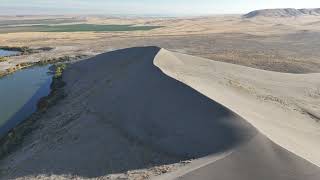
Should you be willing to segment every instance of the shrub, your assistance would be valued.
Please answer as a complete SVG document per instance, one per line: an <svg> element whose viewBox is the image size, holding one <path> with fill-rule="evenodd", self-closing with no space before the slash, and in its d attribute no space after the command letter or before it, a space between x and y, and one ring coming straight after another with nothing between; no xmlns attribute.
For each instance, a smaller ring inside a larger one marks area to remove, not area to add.
<svg viewBox="0 0 320 180"><path fill-rule="evenodd" d="M9 60L5 57L0 57L0 62L3 62Z"/></svg>
<svg viewBox="0 0 320 180"><path fill-rule="evenodd" d="M66 64L59 64L55 66L55 71L54 78L60 78L61 77L63 72L66 67Z"/></svg>

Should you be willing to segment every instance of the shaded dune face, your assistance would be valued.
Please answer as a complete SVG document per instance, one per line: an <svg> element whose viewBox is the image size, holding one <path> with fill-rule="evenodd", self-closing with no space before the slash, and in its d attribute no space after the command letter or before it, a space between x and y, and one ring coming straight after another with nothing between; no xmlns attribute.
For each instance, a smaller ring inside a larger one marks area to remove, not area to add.
<svg viewBox="0 0 320 180"><path fill-rule="evenodd" d="M156 150L180 157L187 158L195 158L200 157L214 153L224 152L229 150L236 146L246 142L254 136L257 132L250 124L226 108L201 94L190 87L166 75L157 67L153 63L154 58L160 49L156 47L148 47L144 48L134 48L112 52L100 55L89 61L73 66L86 67L88 75L79 81L87 81L86 77L90 78L94 82L94 86L98 87L88 98L88 108L93 112L98 113L111 123L128 137L145 144L151 145ZM79 68L79 72L84 70Z"/></svg>

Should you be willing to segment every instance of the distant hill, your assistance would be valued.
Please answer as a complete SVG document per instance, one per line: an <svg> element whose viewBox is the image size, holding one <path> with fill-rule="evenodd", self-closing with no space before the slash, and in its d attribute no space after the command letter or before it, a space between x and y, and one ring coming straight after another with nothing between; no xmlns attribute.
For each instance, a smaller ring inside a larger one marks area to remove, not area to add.
<svg viewBox="0 0 320 180"><path fill-rule="evenodd" d="M320 16L320 8L310 9L301 9L288 8L284 9L266 9L253 11L243 16L245 18L264 17L294 17L307 15Z"/></svg>

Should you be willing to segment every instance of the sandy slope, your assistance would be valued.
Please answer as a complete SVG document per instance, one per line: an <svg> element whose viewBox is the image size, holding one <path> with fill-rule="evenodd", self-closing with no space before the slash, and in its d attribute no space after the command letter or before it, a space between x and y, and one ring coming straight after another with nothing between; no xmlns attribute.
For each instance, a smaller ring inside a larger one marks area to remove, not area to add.
<svg viewBox="0 0 320 180"><path fill-rule="evenodd" d="M170 171L177 166L169 166L191 158L200 158L174 172L157 178L164 179L174 179L179 176L185 179L282 179L306 179L315 180L320 178L320 161L319 144L320 129L318 125L320 74L298 75L270 72L210 60L172 52L154 47L145 47L120 50L99 55L91 59L73 64L65 72L64 79L67 83L65 90L68 96L56 106L50 109L39 122L41 128L28 137L20 150L1 161L1 168L5 178L62 178L78 177L83 178L107 178L107 174L123 174L126 178L141 179L157 175L151 169L155 166L168 166ZM125 172L143 168L143 173L131 177Z"/></svg>
<svg viewBox="0 0 320 180"><path fill-rule="evenodd" d="M171 53L164 50L158 54L158 59L164 59L158 63L167 74L178 79L194 88L210 98L215 100L232 110L244 118L266 135L274 141L293 152L294 152L320 166L320 155L317 150L320 148L318 140L320 127L319 126L320 98L319 90L320 88L320 74L301 74L303 75L281 73L265 71L219 62L211 61L206 59L175 53ZM180 67L171 62L180 62ZM176 59L176 61L172 61L168 59ZM310 117L310 113L316 115Z"/></svg>

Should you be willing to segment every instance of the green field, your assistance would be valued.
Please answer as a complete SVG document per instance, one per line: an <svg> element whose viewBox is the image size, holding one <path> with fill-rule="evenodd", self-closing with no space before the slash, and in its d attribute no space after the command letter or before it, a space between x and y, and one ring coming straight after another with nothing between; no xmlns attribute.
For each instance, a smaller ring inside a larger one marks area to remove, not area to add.
<svg viewBox="0 0 320 180"><path fill-rule="evenodd" d="M143 26L123 25L107 25L87 24L71 24L67 25L33 25L29 26L1 27L0 29L0 33L4 33L25 32L92 32L108 32L113 31L111 32L118 31L146 31L162 27L160 26Z"/></svg>

